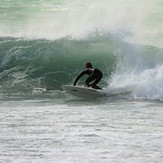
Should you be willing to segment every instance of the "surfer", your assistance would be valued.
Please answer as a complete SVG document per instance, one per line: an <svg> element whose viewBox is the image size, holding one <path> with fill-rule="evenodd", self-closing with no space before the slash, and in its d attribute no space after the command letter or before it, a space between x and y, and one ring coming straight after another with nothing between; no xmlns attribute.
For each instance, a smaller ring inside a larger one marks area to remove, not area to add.
<svg viewBox="0 0 163 163"><path fill-rule="evenodd" d="M90 76L86 79L85 84L86 87L91 87L95 89L99 89L103 90L98 86L97 85L100 81L103 76L103 74L99 69L95 68L93 68L92 64L89 62L85 64L85 70L82 72L81 72L79 76L77 76L73 85L75 86L78 81L82 76L86 74Z"/></svg>

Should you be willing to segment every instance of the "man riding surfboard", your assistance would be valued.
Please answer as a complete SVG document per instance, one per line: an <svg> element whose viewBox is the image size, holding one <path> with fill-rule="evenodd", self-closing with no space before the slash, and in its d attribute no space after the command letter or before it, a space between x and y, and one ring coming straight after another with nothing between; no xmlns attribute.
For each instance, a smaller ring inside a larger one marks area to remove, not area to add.
<svg viewBox="0 0 163 163"><path fill-rule="evenodd" d="M79 74L75 80L73 85L75 86L78 81L82 76L86 74L87 75L88 75L90 76L86 79L85 84L86 87L91 87L95 89L102 89L98 86L97 85L100 81L103 76L103 74L99 69L95 68L93 68L92 64L89 62L85 64L85 70Z"/></svg>

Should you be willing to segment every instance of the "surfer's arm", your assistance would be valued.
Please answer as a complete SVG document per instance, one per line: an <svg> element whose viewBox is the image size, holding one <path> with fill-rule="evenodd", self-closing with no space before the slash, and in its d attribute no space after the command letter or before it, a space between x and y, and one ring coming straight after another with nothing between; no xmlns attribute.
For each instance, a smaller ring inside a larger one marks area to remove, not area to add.
<svg viewBox="0 0 163 163"><path fill-rule="evenodd" d="M85 73L85 71L84 71L78 76L77 77L75 80L73 85L75 86L78 81Z"/></svg>

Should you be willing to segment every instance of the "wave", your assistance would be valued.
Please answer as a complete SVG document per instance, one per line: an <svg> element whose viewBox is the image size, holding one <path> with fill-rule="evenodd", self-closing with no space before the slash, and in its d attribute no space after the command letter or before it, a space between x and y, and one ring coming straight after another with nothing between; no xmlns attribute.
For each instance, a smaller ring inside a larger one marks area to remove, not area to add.
<svg viewBox="0 0 163 163"><path fill-rule="evenodd" d="M62 39L54 41L40 40L33 40L33 41L11 38L1 38L0 73L0 82L1 86L5 91L9 90L16 91L29 91L36 87L39 87L48 89L60 89L62 84L66 84L72 82L73 78L82 70L85 62L93 62L94 66L98 67L103 70L105 74L110 74L112 70L113 66L115 62L115 57L113 54L113 50L112 42L109 38L100 36L102 37L90 37L86 40L71 40L67 38Z"/></svg>
<svg viewBox="0 0 163 163"><path fill-rule="evenodd" d="M110 86L113 90L121 92L126 91L131 92L129 98L134 99L139 99L158 100L163 101L163 68L163 49L152 46L144 46L140 45L128 44L121 42L116 48L116 68L109 80Z"/></svg>
<svg viewBox="0 0 163 163"><path fill-rule="evenodd" d="M116 89L116 91L127 90L131 90L130 98L139 99L152 99L163 100L163 87L162 83L163 77L163 49L152 46L145 46L128 43L122 40L116 36L111 34L101 35L97 33L85 39L77 40L65 38L53 41L43 40L29 40L17 38L1 38L0 42L1 46L0 61L0 77L1 93L7 92L8 93L22 93L20 92L30 93L38 91L45 92L44 90L61 90L61 85L65 84L72 83L75 77L83 70L83 66L85 62L92 62L94 66L100 68L104 74L104 78L100 84L104 87L110 89Z"/></svg>
<svg viewBox="0 0 163 163"><path fill-rule="evenodd" d="M163 59L162 38L162 8L163 4L160 0L152 1L143 0L134 1L125 0L123 2L112 0L93 1L87 0L83 2L70 0L70 1L59 0L57 1L45 1L37 2L33 0L21 3L18 1L8 0L8 3L1 1L0 4L1 8L0 13L0 80L0 93L28 93L47 90L61 90L61 84L73 83L74 78L82 71L84 62L92 62L94 66L100 68L104 73L104 77L101 83L102 87L110 87L107 89L126 90L131 90L130 98L139 99L150 99L163 100L162 71Z"/></svg>

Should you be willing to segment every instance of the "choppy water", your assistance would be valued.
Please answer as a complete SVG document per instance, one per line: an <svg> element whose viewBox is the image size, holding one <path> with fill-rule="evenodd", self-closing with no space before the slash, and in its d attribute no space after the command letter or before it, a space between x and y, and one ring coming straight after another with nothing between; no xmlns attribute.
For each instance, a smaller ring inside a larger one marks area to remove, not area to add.
<svg viewBox="0 0 163 163"><path fill-rule="evenodd" d="M133 101L115 100L112 101L104 99L98 101L87 101L76 99L70 99L57 102L48 100L38 101L17 101L3 102L0 108L0 113L1 119L0 126L1 130L0 137L0 162L71 162L143 162L151 162L151 163L163 161L163 143L163 111L162 109L163 105L156 102L145 102L141 101L137 102Z"/></svg>

